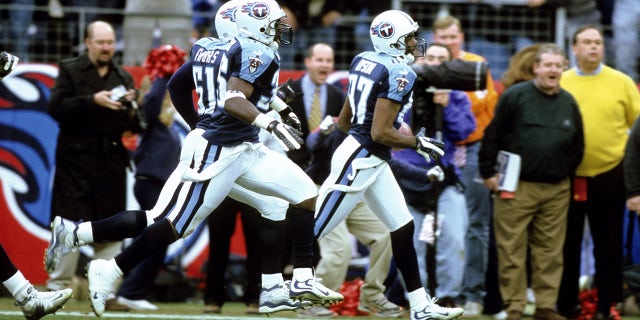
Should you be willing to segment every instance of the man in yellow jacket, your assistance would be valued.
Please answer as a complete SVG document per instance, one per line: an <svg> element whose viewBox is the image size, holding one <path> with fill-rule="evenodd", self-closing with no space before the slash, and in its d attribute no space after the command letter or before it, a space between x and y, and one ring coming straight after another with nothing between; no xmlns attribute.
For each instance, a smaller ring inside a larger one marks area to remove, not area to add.
<svg viewBox="0 0 640 320"><path fill-rule="evenodd" d="M610 311L612 304L622 301L623 242L622 237L625 206L625 190L623 182L623 166L622 162L629 131L640 111L640 95L636 86L632 79L621 72L607 66L603 63L605 47L602 30L595 26L585 26L578 29L573 35L572 51L576 58L577 65L564 73L561 78L561 87L573 95L578 103L583 119L585 142L584 157L575 174L573 196L568 215L566 240L564 246L564 268L558 301L558 311L569 318L576 315L578 305L581 247L585 218L587 217L594 247L595 269L595 285L598 289L598 301L596 315L591 319L607 319L611 316Z"/></svg>

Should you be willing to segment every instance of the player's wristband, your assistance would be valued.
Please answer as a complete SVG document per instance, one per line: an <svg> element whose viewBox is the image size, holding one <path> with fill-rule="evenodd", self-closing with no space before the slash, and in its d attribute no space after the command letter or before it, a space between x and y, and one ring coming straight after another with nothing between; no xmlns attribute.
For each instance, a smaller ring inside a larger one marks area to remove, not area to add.
<svg viewBox="0 0 640 320"><path fill-rule="evenodd" d="M227 100L235 97L239 97L245 99L246 99L246 95L241 91L237 90L228 90L225 95L224 100L225 103L226 101Z"/></svg>
<svg viewBox="0 0 640 320"><path fill-rule="evenodd" d="M276 96L275 95L270 105L271 108L277 112L279 112L279 113L284 110L289 108L289 106L280 98Z"/></svg>
<svg viewBox="0 0 640 320"><path fill-rule="evenodd" d="M266 130L268 128L269 124L276 120L273 118L262 113L260 113L255 119L252 123L252 125L254 125L258 127Z"/></svg>

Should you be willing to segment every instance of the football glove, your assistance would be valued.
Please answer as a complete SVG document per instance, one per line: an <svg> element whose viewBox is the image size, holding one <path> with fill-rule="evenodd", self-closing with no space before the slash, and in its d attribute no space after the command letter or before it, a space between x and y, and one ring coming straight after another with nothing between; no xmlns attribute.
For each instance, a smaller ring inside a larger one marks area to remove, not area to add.
<svg viewBox="0 0 640 320"><path fill-rule="evenodd" d="M279 112L280 117L282 118L282 122L287 125L301 132L302 130L301 123L299 119L295 113L289 108Z"/></svg>
<svg viewBox="0 0 640 320"><path fill-rule="evenodd" d="M268 131L273 135L284 150L285 151L299 150L304 141L302 138L302 132L286 124L280 122L266 115L261 113L256 118L253 123L255 125Z"/></svg>
<svg viewBox="0 0 640 320"><path fill-rule="evenodd" d="M17 64L19 60L19 58L5 51L1 51L3 52L0 52L0 79L1 79L9 74L14 69Z"/></svg>
<svg viewBox="0 0 640 320"><path fill-rule="evenodd" d="M300 92L295 92L292 86L292 80L290 77L286 82L279 86L277 90L276 95L281 99L287 104L290 104L295 101L296 98L302 95L302 93Z"/></svg>
<svg viewBox="0 0 640 320"><path fill-rule="evenodd" d="M416 136L416 144L415 148L417 152L425 158L428 163L432 160L437 160L439 157L444 155L443 147L445 147L445 143L439 140L426 137L424 133L426 129L422 128Z"/></svg>

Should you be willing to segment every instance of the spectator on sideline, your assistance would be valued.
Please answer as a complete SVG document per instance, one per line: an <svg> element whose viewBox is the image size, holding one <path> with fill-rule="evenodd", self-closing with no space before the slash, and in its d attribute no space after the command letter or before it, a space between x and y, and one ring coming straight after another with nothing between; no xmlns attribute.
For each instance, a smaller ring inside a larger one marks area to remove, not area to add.
<svg viewBox="0 0 640 320"><path fill-rule="evenodd" d="M480 316L483 311L483 300L486 292L485 275L487 270L490 216L491 216L491 202L489 191L473 179L478 176L478 153L481 146L481 141L485 129L493 117L494 110L498 97L490 71L487 70L486 89L467 93L471 103L471 109L475 117L476 129L464 140L458 143L454 158L458 167L462 169L460 179L465 188L465 197L467 204L469 219L468 228L466 232L466 253L465 272L462 291L457 302L464 303L465 316ZM460 21L456 18L451 16L437 18L433 23L434 40L448 46L453 55L453 59L460 59L470 61L487 61L484 57L462 50L465 38Z"/></svg>
<svg viewBox="0 0 640 320"><path fill-rule="evenodd" d="M334 50L328 43L320 42L310 45L307 49L304 62L306 71L304 75L299 79L291 82L291 87L298 96L290 105L293 111L298 117L301 123L302 138L307 139L308 135L317 128L321 121L327 116L338 117L344 101L344 93L337 87L325 82L334 70ZM305 171L310 167L312 158L310 151L304 148L296 150L291 150L287 152L288 157L301 167ZM307 174L315 181L322 181L326 172L323 168L317 177L312 168ZM314 167L323 163L316 161ZM315 107L319 108L317 113Z"/></svg>
<svg viewBox="0 0 640 320"><path fill-rule="evenodd" d="M595 285L598 289L598 300L596 313L592 319L600 320L610 318L611 305L622 301L623 238L619 235L623 234L623 220L625 208L625 194L622 162L629 131L640 112L640 95L637 87L631 78L603 63L605 46L603 32L596 25L587 25L578 29L573 36L572 50L577 62L576 66L564 72L561 81L561 87L571 93L578 103L583 118L585 141L584 157L576 171L573 186L573 198L570 204L564 248L564 267L558 302L558 311L569 319L577 316L582 238L586 217L589 224L594 247L593 252L595 260Z"/></svg>
<svg viewBox="0 0 640 320"><path fill-rule="evenodd" d="M411 147L394 151L393 156L389 163L401 187L416 226L413 238L418 259L422 284L427 288L427 242L419 239L428 222L427 214L437 213L437 226L438 234L435 255L435 273L438 285L435 289L435 295L439 297L438 303L442 305L455 306L455 298L461 293L463 282L466 251L465 246L465 234L468 224L468 216L463 187L459 180L460 170L455 164L454 159L455 142L464 140L475 128L475 120L469 99L464 92L447 90L429 90L423 81L416 81L412 107L404 116L404 122L410 125L410 131L417 132L422 128L426 129L425 135L445 142L445 155L437 161L428 162ZM433 43L428 46L424 57L416 59L415 65L438 65L453 58L451 52L445 44ZM442 172L443 176L435 181L430 181L428 174L434 168Z"/></svg>
<svg viewBox="0 0 640 320"><path fill-rule="evenodd" d="M626 190L626 205L629 211L635 211L636 215L640 215L640 135L640 118L637 118L631 130L629 138L626 145L623 166L624 164L624 179Z"/></svg>
<svg viewBox="0 0 640 320"><path fill-rule="evenodd" d="M122 137L126 132L142 132L141 123L135 108L131 104L136 95L132 76L112 60L115 53L116 39L114 29L107 22L95 21L87 25L84 42L87 52L81 56L61 61L59 65L59 73L52 91L48 106L49 113L58 123L60 127L56 152L56 169L52 192L51 217L60 216L66 219L87 221L103 219L125 209L127 188L126 177L130 161L129 153L122 144ZM53 290L69 287L76 272L80 255L78 250L64 257L55 270L48 266L49 278L46 288ZM94 243L94 258L111 258L121 250L121 242Z"/></svg>
<svg viewBox="0 0 640 320"><path fill-rule="evenodd" d="M560 82L566 59L564 51L554 44L543 44L537 52L533 67L534 79L514 85L505 91L498 102L495 116L485 131L479 155L479 168L486 187L497 195L494 199L494 226L498 260L500 289L507 313L507 320L521 320L527 300L527 250L531 249L531 284L536 300L536 310L533 316L535 320L565 320L555 309L562 269L562 238L567 228L566 219L570 198L570 179L583 156L584 144L582 119L576 102L570 94L560 88ZM521 159L517 189L511 193L502 190L499 186L500 176L499 151L506 151L519 155Z"/></svg>
<svg viewBox="0 0 640 320"><path fill-rule="evenodd" d="M517 83L530 80L534 78L533 69L533 65L535 61L537 52L541 44L533 44L522 49L517 52L510 58L509 67L503 74L501 78L501 83L505 90Z"/></svg>

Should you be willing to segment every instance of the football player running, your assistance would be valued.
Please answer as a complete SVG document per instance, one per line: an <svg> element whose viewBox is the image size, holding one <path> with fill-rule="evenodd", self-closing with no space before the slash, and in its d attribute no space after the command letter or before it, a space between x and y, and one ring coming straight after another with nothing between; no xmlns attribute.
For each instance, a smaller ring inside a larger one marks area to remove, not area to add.
<svg viewBox="0 0 640 320"><path fill-rule="evenodd" d="M295 206L306 209L311 224L296 228L310 239L313 235L313 211L317 189L309 177L285 156L270 150L258 142L258 133L261 128L270 132L281 144L285 150L299 148L301 141L297 130L265 114L275 94L279 68L278 43L287 44L291 41L291 27L280 22L286 14L274 0L261 0L254 2L240 1L237 5L236 14L238 37L228 44L214 41L209 43L205 41L193 46L191 60L192 76L199 96L197 126L185 139L178 167L167 183L176 188L164 188L155 208L145 215L129 215L129 222L125 219L79 224L73 232L53 237L50 247L65 247L57 251L62 252L87 242L110 238L107 232L121 226L149 224L150 217L162 217L143 230L130 246L112 260L93 260L89 265L87 274L92 308L97 316L104 314L106 298L118 280L144 258L165 248L179 238L188 236L232 190L235 185L269 196L278 197ZM327 289L314 278L312 253L305 263L299 261L293 275L293 283L305 285L291 286L290 296L295 299L332 303L342 300L342 295ZM263 278L263 287L272 290L286 290L280 273ZM55 260L56 253L52 252L50 260ZM167 212L154 212L158 208ZM247 199L235 199L249 203Z"/></svg>
<svg viewBox="0 0 640 320"><path fill-rule="evenodd" d="M341 294L326 289L318 283L314 286L322 291L315 291L311 288L289 291L290 283L286 282L283 287L282 268L282 244L285 240L284 225L285 212L288 207L288 202L277 197L262 195L237 185L232 188L230 195L234 199L250 204L257 202L269 204L268 208L273 208L277 210L261 210L262 215L268 220L263 221L261 228L262 287L260 296L259 307L260 312L267 313L283 310L290 310L308 305L309 301L322 304L333 304L343 299ZM202 65L196 62L184 67L187 72L178 71L172 82L176 85L172 87L170 82L169 90L173 100L183 107L178 110L185 119L198 119L202 116L191 107L191 97L190 92L194 89L202 88L205 84L191 81L192 71L195 77ZM313 223L311 212L307 212L309 218L305 219L309 224L296 230L309 230L294 235L304 246L294 246L294 280L296 274L308 272L312 266L313 258L312 246L313 242L311 230ZM224 4L219 10L216 16L215 22L218 35L223 42L231 42L238 33L236 26L236 12L240 7L241 1L233 0ZM278 112L284 123L296 129L300 129L300 121L283 99L288 100L293 98L294 91L285 84L279 88L270 105L273 110ZM194 44L194 50L216 46L219 40L212 38L202 38ZM202 94L198 102L198 110L206 112ZM305 300L301 302L291 300L290 296L299 300ZM192 57L198 55L197 51L193 52ZM305 277L303 281L309 279Z"/></svg>
<svg viewBox="0 0 640 320"><path fill-rule="evenodd" d="M366 51L356 56L350 66L347 96L338 121L339 130L348 131L349 135L334 153L331 165L331 173L320 188L316 208L315 235L321 237L329 232L363 199L371 209L391 231L393 256L403 276L408 294L411 319L456 319L463 313L463 309L441 307L435 303L436 299L429 296L420 281L416 254L413 245L414 224L401 191L387 163L391 148L414 148L426 158L443 156L444 143L422 136L409 136L399 133L397 129L410 101L412 89L417 76L410 66L416 56L423 56L425 49L425 40L414 37L419 25L407 14L397 10L388 10L376 16L371 25L371 38L375 51Z"/></svg>

